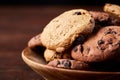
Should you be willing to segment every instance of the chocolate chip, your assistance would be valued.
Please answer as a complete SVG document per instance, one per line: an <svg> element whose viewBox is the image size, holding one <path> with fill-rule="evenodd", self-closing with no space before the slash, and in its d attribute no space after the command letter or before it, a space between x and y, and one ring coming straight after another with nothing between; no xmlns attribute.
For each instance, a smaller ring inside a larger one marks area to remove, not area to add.
<svg viewBox="0 0 120 80"><path fill-rule="evenodd" d="M71 64L71 63L72 62L69 61L65 62L64 66L67 68L70 68Z"/></svg>
<svg viewBox="0 0 120 80"><path fill-rule="evenodd" d="M62 63L63 66L64 64L65 68L70 68L71 64L72 63L68 60L63 60Z"/></svg>
<svg viewBox="0 0 120 80"><path fill-rule="evenodd" d="M104 44L104 41L102 40L98 40L98 45L103 44Z"/></svg>
<svg viewBox="0 0 120 80"><path fill-rule="evenodd" d="M105 47L102 47L96 46L96 48L101 50L105 50Z"/></svg>
<svg viewBox="0 0 120 80"><path fill-rule="evenodd" d="M105 33L106 34L111 34L112 30L110 27Z"/></svg>
<svg viewBox="0 0 120 80"><path fill-rule="evenodd" d="M115 12L115 10L112 10L112 12Z"/></svg>
<svg viewBox="0 0 120 80"><path fill-rule="evenodd" d="M81 12L76 12L72 15L81 15Z"/></svg>
<svg viewBox="0 0 120 80"><path fill-rule="evenodd" d="M120 46L120 40L117 44Z"/></svg>
<svg viewBox="0 0 120 80"><path fill-rule="evenodd" d="M118 33L114 31L110 32L113 34L117 34Z"/></svg>
<svg viewBox="0 0 120 80"><path fill-rule="evenodd" d="M103 34L110 34L111 32L112 31L107 31Z"/></svg>
<svg viewBox="0 0 120 80"><path fill-rule="evenodd" d="M81 44L85 41L85 37L82 35L81 35L77 37L73 43L73 47L74 46Z"/></svg>
<svg viewBox="0 0 120 80"><path fill-rule="evenodd" d="M57 65L61 64L59 63L61 62L57 60Z"/></svg>
<svg viewBox="0 0 120 80"><path fill-rule="evenodd" d="M106 34L118 34L116 33L118 32L109 30L104 33Z"/></svg>
<svg viewBox="0 0 120 80"><path fill-rule="evenodd" d="M91 18L90 23L93 23L93 20Z"/></svg>
<svg viewBox="0 0 120 80"><path fill-rule="evenodd" d="M102 15L99 19L100 21L104 20L104 17Z"/></svg>
<svg viewBox="0 0 120 80"><path fill-rule="evenodd" d="M84 14L85 14L85 12L81 13Z"/></svg>
<svg viewBox="0 0 120 80"><path fill-rule="evenodd" d="M109 44L112 44L112 41L108 41Z"/></svg>
<svg viewBox="0 0 120 80"><path fill-rule="evenodd" d="M77 46L73 49L75 53L76 52L78 51L78 47Z"/></svg>
<svg viewBox="0 0 120 80"><path fill-rule="evenodd" d="M80 46L81 48L80 49L81 53L82 53L84 49L82 45Z"/></svg>
<svg viewBox="0 0 120 80"><path fill-rule="evenodd" d="M96 46L97 49L100 49L98 48L100 47Z"/></svg>

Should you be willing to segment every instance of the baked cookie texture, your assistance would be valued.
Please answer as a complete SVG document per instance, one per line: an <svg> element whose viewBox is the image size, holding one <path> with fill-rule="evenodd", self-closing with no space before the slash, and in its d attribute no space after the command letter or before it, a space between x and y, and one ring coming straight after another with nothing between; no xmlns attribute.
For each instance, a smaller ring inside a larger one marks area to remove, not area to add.
<svg viewBox="0 0 120 80"><path fill-rule="evenodd" d="M44 52L44 57L47 62L51 61L55 59L71 59L71 54L69 53L64 53L66 52L62 53L58 53L55 51L54 50L46 49Z"/></svg>
<svg viewBox="0 0 120 80"><path fill-rule="evenodd" d="M56 58L61 58L61 54L58 54L58 56L54 50L52 50L46 49L44 52L44 57L47 62L55 59Z"/></svg>
<svg viewBox="0 0 120 80"><path fill-rule="evenodd" d="M106 5L105 3L104 10L104 11L116 16L120 18L120 6L115 4L111 4L107 3Z"/></svg>
<svg viewBox="0 0 120 80"><path fill-rule="evenodd" d="M85 70L89 69L89 65L88 64L81 61L72 60L68 59L54 59L54 60L49 62L47 65L54 67L68 69L72 69L81 70Z"/></svg>
<svg viewBox="0 0 120 80"><path fill-rule="evenodd" d="M78 44L80 45L75 46L71 52L71 57L72 55L73 59L82 61L87 62L100 62L105 61L110 59L114 59L118 54L119 56L119 53L115 53L119 50L120 50L120 26L108 26L104 27L97 32L97 33L90 36L83 44Z"/></svg>
<svg viewBox="0 0 120 80"><path fill-rule="evenodd" d="M93 19L88 11L83 9L75 9L73 10L67 11L55 18L46 26L41 34L41 41L44 46L49 49L55 50L56 52L60 52L60 53L62 52L69 47L76 38L77 37L82 34L87 34L91 33L93 29L95 24L94 19Z"/></svg>
<svg viewBox="0 0 120 80"><path fill-rule="evenodd" d="M120 19L110 15L110 14L106 12L101 12L103 11L99 12L101 11L89 11L91 15L95 20L95 24L98 28L98 26L104 27L104 26L117 25L119 26L120 24Z"/></svg>

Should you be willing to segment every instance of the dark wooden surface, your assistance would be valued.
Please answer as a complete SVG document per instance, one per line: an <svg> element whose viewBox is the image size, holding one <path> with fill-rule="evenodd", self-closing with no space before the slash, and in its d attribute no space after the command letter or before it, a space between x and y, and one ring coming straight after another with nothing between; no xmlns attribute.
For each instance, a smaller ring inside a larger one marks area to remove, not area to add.
<svg viewBox="0 0 120 80"><path fill-rule="evenodd" d="M27 43L29 40L31 38L41 32L44 26L52 19L63 12L67 10L78 8L81 8L89 10L102 10L102 7L100 6L74 6L61 6L63 5L57 6L47 6L43 5L41 6L0 6L0 80L43 80L42 77L37 74L30 68L24 63L21 57L21 53L24 48L27 47Z"/></svg>

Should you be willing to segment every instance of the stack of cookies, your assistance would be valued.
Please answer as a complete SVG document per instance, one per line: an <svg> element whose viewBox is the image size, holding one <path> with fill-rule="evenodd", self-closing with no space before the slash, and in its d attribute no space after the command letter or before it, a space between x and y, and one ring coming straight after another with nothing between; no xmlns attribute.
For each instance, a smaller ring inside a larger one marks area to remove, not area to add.
<svg viewBox="0 0 120 80"><path fill-rule="evenodd" d="M37 46L41 46L45 48L44 55L44 57L49 66L60 68L70 69L83 70L108 70L114 70L112 71L118 70L117 67L120 67L120 7L119 5L111 4L105 4L104 8L102 12L96 11L90 11L83 9L75 9L67 11L63 13L49 22L43 30L42 33L39 34L32 38L28 43L28 47L30 47L32 49L36 48Z"/></svg>

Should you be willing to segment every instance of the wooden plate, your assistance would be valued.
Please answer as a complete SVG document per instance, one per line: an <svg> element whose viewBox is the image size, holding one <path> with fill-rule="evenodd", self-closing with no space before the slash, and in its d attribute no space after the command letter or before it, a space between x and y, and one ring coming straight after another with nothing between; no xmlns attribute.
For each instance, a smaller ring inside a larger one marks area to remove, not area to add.
<svg viewBox="0 0 120 80"><path fill-rule="evenodd" d="M120 72L104 72L90 71L78 70L74 70L66 69L56 68L49 66L45 65L47 64L44 59L43 54L44 49L41 48L39 52L36 52L32 50L29 48L25 48L22 52L22 58L26 64L30 67L36 72L42 76L44 76L42 77L46 80L120 80Z"/></svg>

